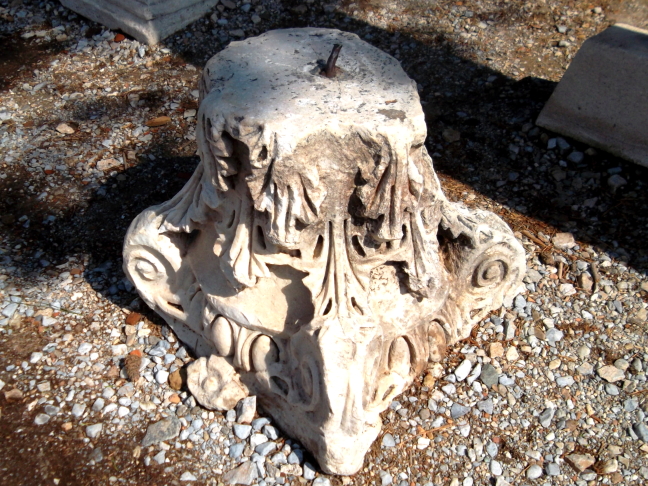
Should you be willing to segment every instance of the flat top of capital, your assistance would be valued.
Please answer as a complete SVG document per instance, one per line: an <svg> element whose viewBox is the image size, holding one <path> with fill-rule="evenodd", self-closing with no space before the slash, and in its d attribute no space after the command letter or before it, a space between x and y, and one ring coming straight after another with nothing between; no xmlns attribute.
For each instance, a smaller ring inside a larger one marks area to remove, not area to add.
<svg viewBox="0 0 648 486"><path fill-rule="evenodd" d="M208 62L203 73L201 88L201 98L223 117L239 115L266 123L277 118L292 120L297 126L301 123L325 125L332 123L399 125L406 124L424 128L424 119L415 82L408 77L396 59L360 39L357 35L332 29L300 28L270 31L260 36L232 43ZM326 77L326 64L336 43L341 46L334 77ZM208 111L207 117L216 114Z"/></svg>

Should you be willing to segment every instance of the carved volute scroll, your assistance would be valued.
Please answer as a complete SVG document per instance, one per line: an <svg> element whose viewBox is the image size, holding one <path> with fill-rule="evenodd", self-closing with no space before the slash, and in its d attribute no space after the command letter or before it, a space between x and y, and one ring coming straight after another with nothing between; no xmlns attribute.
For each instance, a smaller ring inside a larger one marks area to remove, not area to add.
<svg viewBox="0 0 648 486"><path fill-rule="evenodd" d="M307 28L274 31L233 44L209 61L202 76L197 135L201 163L184 188L170 201L142 212L131 225L125 241L124 268L147 304L160 313L199 358L188 369L189 389L203 406L225 411L247 394L254 394L276 422L310 449L325 472L351 475L361 467L364 455L380 430L380 413L423 370L427 362L442 360L446 347L468 336L473 326L517 289L524 273L524 252L506 225L492 213L469 210L445 198L424 145L426 129L415 83L407 77L396 60L352 35L335 30ZM343 45L334 78L320 74L334 43Z"/></svg>

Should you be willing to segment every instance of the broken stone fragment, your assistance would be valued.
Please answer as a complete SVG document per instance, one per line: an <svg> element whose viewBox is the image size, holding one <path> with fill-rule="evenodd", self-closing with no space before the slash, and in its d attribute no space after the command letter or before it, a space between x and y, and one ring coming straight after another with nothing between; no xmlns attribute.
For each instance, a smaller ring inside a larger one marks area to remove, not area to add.
<svg viewBox="0 0 648 486"><path fill-rule="evenodd" d="M432 373L428 372L424 377L423 386L430 388L434 387L435 383L436 383L436 379Z"/></svg>
<svg viewBox="0 0 648 486"><path fill-rule="evenodd" d="M237 405L236 408L237 416L236 421L239 423L246 424L251 423L254 418L256 411L256 397L254 396L244 397Z"/></svg>
<svg viewBox="0 0 648 486"><path fill-rule="evenodd" d="M588 454L571 454L564 457L567 463L579 473L584 471L595 463L595 459L592 455Z"/></svg>
<svg viewBox="0 0 648 486"><path fill-rule="evenodd" d="M251 485L257 478L257 468L255 463L251 461L247 461L233 470L229 471L223 475L223 480L226 484L233 485L239 484L244 485Z"/></svg>
<svg viewBox="0 0 648 486"><path fill-rule="evenodd" d="M551 239L554 246L560 249L569 249L575 246L576 244L574 237L571 233L558 233Z"/></svg>
<svg viewBox="0 0 648 486"><path fill-rule="evenodd" d="M57 125L56 130L57 131L62 134L71 134L75 133L75 130L71 126L66 123L61 123Z"/></svg>
<svg viewBox="0 0 648 486"><path fill-rule="evenodd" d="M617 190L622 187L626 185L627 185L627 180L618 174L614 174L608 178L607 183L612 193L616 193Z"/></svg>
<svg viewBox="0 0 648 486"><path fill-rule="evenodd" d="M454 373L457 380L460 382L466 379L470 373L472 369L472 364L469 359L464 359L460 365L456 368Z"/></svg>
<svg viewBox="0 0 648 486"><path fill-rule="evenodd" d="M504 354L504 349L502 344L498 342L495 342L490 344L489 349L489 354L490 358L494 359L501 358Z"/></svg>
<svg viewBox="0 0 648 486"><path fill-rule="evenodd" d="M104 172L112 170L117 168L121 166L123 164L117 160L113 158L108 158L110 159L104 159L98 162L96 166L98 170L104 171Z"/></svg>
<svg viewBox="0 0 648 486"><path fill-rule="evenodd" d="M598 375L609 383L613 383L620 380L624 379L625 375L623 371L616 367L611 365L607 365L602 367L597 370Z"/></svg>
<svg viewBox="0 0 648 486"><path fill-rule="evenodd" d="M453 204L444 196L425 146L427 132L416 86L396 60L351 34L335 30L307 28L274 31L230 45L207 63L202 75L196 133L201 163L183 189L172 200L144 211L131 223L124 246L124 270L144 301L161 315L199 358L187 367L187 386L201 406L230 412L244 398L251 394L279 428L301 441L327 473L349 475L361 469L364 457L383 425L379 414L429 366L443 359L447 347L469 336L473 326L515 295L526 271L523 249L507 225L494 214ZM321 74L335 44L343 45L332 78ZM486 384L497 384L497 370L490 365L472 373ZM255 413L248 400L239 405L238 422L249 422ZM458 377L470 381L471 362L458 368ZM275 446L271 444L258 449L266 454Z"/></svg>
<svg viewBox="0 0 648 486"><path fill-rule="evenodd" d="M197 400L206 407L222 411L233 409L239 401L247 396L248 392L247 388L241 383L240 378L233 367L223 357L212 355L208 358L202 357L190 364L187 369L187 381L189 389Z"/></svg>
<svg viewBox="0 0 648 486"><path fill-rule="evenodd" d="M23 395L22 391L17 388L13 388L15 389L4 391L5 399L9 402L22 400L23 396Z"/></svg>
<svg viewBox="0 0 648 486"><path fill-rule="evenodd" d="M173 415L153 424L149 425L145 436L142 441L142 446L147 447L153 444L164 441L169 440L178 436L180 432L181 424L179 420Z"/></svg>
<svg viewBox="0 0 648 486"><path fill-rule="evenodd" d="M648 442L648 427L642 422L638 422L632 425L632 430L636 435L638 438L644 442Z"/></svg>
<svg viewBox="0 0 648 486"><path fill-rule="evenodd" d="M103 424L99 423L100 424L95 424L87 426L85 430L86 430L86 434L88 438L92 438L90 439L96 438L101 434L103 426Z"/></svg>

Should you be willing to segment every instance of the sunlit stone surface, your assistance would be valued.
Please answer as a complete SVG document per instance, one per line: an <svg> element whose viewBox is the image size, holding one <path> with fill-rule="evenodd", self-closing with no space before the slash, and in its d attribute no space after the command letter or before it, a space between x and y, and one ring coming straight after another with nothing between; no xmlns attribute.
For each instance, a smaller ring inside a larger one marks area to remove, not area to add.
<svg viewBox="0 0 648 486"><path fill-rule="evenodd" d="M219 0L60 0L63 5L85 17L106 26L111 29L120 29L143 43L150 44L155 44L203 16L217 4Z"/></svg>
<svg viewBox="0 0 648 486"><path fill-rule="evenodd" d="M312 28L273 31L229 46L208 63L202 75L198 133L201 162L190 181L172 200L143 212L132 223L124 245L125 270L147 304L161 314L199 358L188 369L189 388L199 402L209 408L230 409L245 395L252 393L283 430L299 439L314 455L325 472L340 474L356 473L381 427L380 413L425 367L427 362L442 359L446 346L468 336L473 326L516 290L524 273L524 251L504 222L490 212L470 210L445 198L424 145L426 129L416 87L393 58L346 32ZM328 78L320 73L334 44L342 44L336 76Z"/></svg>

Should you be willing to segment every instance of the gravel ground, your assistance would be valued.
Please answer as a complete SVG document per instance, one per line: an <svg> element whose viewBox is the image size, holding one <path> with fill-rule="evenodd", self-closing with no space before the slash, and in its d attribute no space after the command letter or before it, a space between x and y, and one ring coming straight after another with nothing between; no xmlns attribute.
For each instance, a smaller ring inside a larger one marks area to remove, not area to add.
<svg viewBox="0 0 648 486"><path fill-rule="evenodd" d="M223 0L212 13L158 46L148 47L77 16L56 2L0 1L0 396L0 481L6 485L129 484L217 484L236 479L254 484L377 485L547 485L644 484L648 481L647 383L648 221L648 170L536 127L533 122L582 42L618 19L648 28L648 7L645 1L516 0L439 2L368 0L323 3L311 0ZM419 87L429 127L428 148L449 198L496 212L510 224L527 250L526 287L509 308L498 309L392 404L383 417L384 428L359 474L348 478L322 476L308 453L248 405L223 415L200 408L185 388L182 369L193 359L161 320L142 304L121 271L120 247L128 224L137 213L176 194L196 167L195 121L197 77L206 60L232 41L276 28L297 26L334 27L351 31L398 58Z"/></svg>

